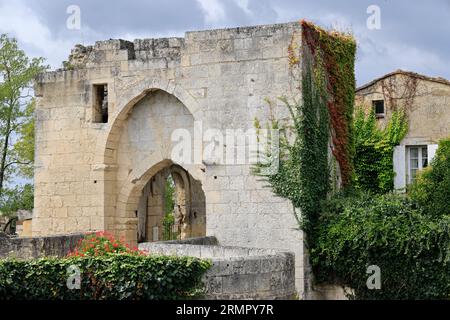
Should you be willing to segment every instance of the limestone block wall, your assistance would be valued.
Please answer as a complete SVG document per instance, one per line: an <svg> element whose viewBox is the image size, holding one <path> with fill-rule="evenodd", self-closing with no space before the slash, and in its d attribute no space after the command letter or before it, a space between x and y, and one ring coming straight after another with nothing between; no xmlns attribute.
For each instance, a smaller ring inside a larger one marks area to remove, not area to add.
<svg viewBox="0 0 450 320"><path fill-rule="evenodd" d="M37 258L47 256L56 256L61 257L66 255L75 248L79 240L83 238L83 234L69 234L65 235L40 237L26 237L16 238L0 237L0 258L11 257L19 259L26 259Z"/></svg>
<svg viewBox="0 0 450 320"><path fill-rule="evenodd" d="M212 266L206 273L203 279L206 293L204 298L209 299L290 299L296 298L294 257L292 253L274 250L225 246L194 244L156 242L139 244L139 249L147 251L151 254L159 254L181 256L191 256L211 260Z"/></svg>
<svg viewBox="0 0 450 320"><path fill-rule="evenodd" d="M122 40L99 41L93 46L76 48L69 59L68 69L41 74L36 85L37 102L35 192L35 214L32 228L33 236L104 230L108 230L135 243L137 239L137 211L140 197L145 186L156 173L174 163L171 153L170 131L179 127L196 132L204 132L209 129L246 131L253 128L255 117L265 122L270 114L266 99L274 101L273 114L278 118L289 118L288 111L277 98L284 95L298 98L298 78L294 77L289 66L288 47L292 42L301 47L301 27L297 22L273 25L203 31L187 32L184 38L144 39L131 42ZM179 164L191 174L205 195L206 221L206 234L217 237L222 245L284 249L295 253L295 274L297 291L303 292L305 277L303 266L303 238L296 221L293 208L287 200L274 196L263 181L251 174L251 165L247 162L217 163L194 159L190 164ZM94 123L95 85L108 85L108 123ZM191 144L192 154L201 153L210 142L200 140Z"/></svg>

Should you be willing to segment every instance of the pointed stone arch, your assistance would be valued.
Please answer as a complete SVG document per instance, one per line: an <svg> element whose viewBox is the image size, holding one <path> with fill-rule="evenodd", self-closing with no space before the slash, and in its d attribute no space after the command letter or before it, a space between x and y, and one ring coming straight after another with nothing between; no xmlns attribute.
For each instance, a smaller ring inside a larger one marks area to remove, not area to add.
<svg viewBox="0 0 450 320"><path fill-rule="evenodd" d="M200 106L194 97L186 90L172 80L150 79L144 79L117 91L115 95L119 97L117 101L115 110L111 116L104 135L102 138L97 140L95 159L98 167L106 167L114 165L113 151L117 149L121 130L129 114L135 105L151 92L161 90L176 97L189 111L193 116L195 121L203 119L201 115L202 111Z"/></svg>
<svg viewBox="0 0 450 320"><path fill-rule="evenodd" d="M171 81L155 79L151 80L142 80L122 88L117 89L116 96L120 98L116 99L116 107L106 127L103 137L97 140L95 159L96 164L92 171L97 171L98 183L103 183L105 230L114 231L117 235L124 236L128 241L134 243L137 239L137 214L140 194L148 181L154 174L171 163L171 159L165 159L156 154L148 155L135 167L122 186L113 190L109 184L117 182L117 171L120 167L116 157L116 152L119 148L121 135L134 108L138 103L150 94L161 91L176 98L187 110L192 116L194 121L201 120L201 108L197 102L185 89ZM198 179L198 173L193 172Z"/></svg>

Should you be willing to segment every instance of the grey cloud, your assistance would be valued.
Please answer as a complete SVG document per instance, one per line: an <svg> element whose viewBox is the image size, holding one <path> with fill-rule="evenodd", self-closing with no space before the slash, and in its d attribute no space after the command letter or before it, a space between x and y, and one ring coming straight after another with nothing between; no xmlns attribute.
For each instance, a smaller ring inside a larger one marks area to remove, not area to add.
<svg viewBox="0 0 450 320"><path fill-rule="evenodd" d="M297 20L305 18L327 27L334 23L352 28L359 44L356 72L359 85L396 68L403 68L431 75L450 78L450 67L447 62L450 57L450 47L448 41L450 30L450 0L421 1L399 0L349 0L345 1L325 0L223 0L219 1L224 12L223 19L214 23L214 27L231 27L243 25L262 24ZM197 30L211 27L205 20L205 14L196 0L137 0L131 1L45 0L39 1L21 0L49 30L51 39L65 43L70 42L74 44L78 42L91 43L98 40L128 36L150 37L164 35L181 35L188 30ZM82 32L75 32L65 29L67 16L66 7L73 4L80 5L84 28ZM371 31L366 28L367 7L373 3L381 7L382 29ZM39 52L54 58L62 56L62 52ZM0 5L6 1L0 0ZM246 9L241 8L246 3Z"/></svg>

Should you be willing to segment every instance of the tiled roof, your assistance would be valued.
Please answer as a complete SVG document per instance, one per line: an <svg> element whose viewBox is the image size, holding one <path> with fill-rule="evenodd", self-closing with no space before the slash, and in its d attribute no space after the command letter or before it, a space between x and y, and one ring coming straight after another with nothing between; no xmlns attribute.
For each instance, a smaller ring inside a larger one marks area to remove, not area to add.
<svg viewBox="0 0 450 320"><path fill-rule="evenodd" d="M450 85L450 81L444 78L440 77L431 77L423 75L413 72L401 70L397 70L395 71L387 74L368 83L361 86L356 89L357 92L367 88L375 84L380 81L392 76L397 75L403 75L412 77L423 80L435 82L447 85Z"/></svg>

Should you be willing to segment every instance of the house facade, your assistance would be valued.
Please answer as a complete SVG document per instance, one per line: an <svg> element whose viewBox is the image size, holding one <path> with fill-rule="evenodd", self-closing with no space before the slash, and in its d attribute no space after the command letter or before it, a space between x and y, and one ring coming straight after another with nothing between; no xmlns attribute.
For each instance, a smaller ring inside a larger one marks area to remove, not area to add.
<svg viewBox="0 0 450 320"><path fill-rule="evenodd" d="M417 171L427 167L435 155L439 140L450 136L450 81L442 78L430 77L411 72L397 70L360 87L356 90L356 105L362 106L367 110L374 109L378 124L382 127L386 126L394 111L404 109L408 120L408 133L394 151L394 170L396 174L394 184L396 190L401 191L414 181Z"/></svg>

